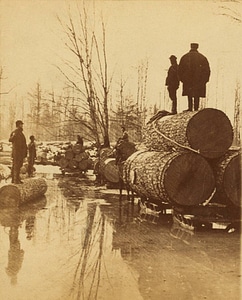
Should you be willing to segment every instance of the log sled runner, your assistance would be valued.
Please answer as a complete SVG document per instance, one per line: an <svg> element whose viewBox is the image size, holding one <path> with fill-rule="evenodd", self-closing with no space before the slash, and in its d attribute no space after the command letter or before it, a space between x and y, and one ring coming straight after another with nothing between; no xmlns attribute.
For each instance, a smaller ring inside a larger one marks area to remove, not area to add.
<svg viewBox="0 0 242 300"><path fill-rule="evenodd" d="M44 178L29 178L24 180L22 184L9 184L5 185L0 188L0 208L9 207L16 207L20 206L25 203L36 200L42 197L43 197L47 190L47 184Z"/></svg>

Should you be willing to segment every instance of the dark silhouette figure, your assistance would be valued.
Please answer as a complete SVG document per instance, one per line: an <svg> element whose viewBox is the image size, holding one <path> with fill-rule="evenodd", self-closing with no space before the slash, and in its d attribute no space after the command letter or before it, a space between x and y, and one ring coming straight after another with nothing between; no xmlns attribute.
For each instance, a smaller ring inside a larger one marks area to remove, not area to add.
<svg viewBox="0 0 242 300"><path fill-rule="evenodd" d="M84 142L83 143L83 138L79 135L77 135L77 140L76 144L82 146L83 146Z"/></svg>
<svg viewBox="0 0 242 300"><path fill-rule="evenodd" d="M127 141L128 141L128 133L125 128L124 126L121 126L122 131L122 135L121 139Z"/></svg>
<svg viewBox="0 0 242 300"><path fill-rule="evenodd" d="M196 43L192 43L190 51L182 57L179 63L178 72L179 78L183 85L183 89L182 96L188 96L188 107L187 111L193 111L193 108L196 112L199 108L200 97L206 97L206 84L209 80L210 74L210 70L209 63L206 57L197 51L199 45Z"/></svg>
<svg viewBox="0 0 242 300"><path fill-rule="evenodd" d="M11 134L8 142L12 142L12 159L13 157L11 176L12 174L12 183L18 184L23 182L20 179L20 170L23 165L24 158L28 157L27 156L27 148L26 139L23 133L23 123L21 120L17 120L16 123L16 128Z"/></svg>
<svg viewBox="0 0 242 300"><path fill-rule="evenodd" d="M30 143L28 145L28 166L27 173L28 171L28 176L31 177L33 176L34 166L34 162L36 158L36 145L34 141L35 141L35 138L32 134L30 137Z"/></svg>
<svg viewBox="0 0 242 300"><path fill-rule="evenodd" d="M178 71L177 57L173 55L171 55L169 59L171 64L170 68L169 68L166 80L166 84L169 94L169 96L172 102L172 107L171 114L177 114L177 89L179 88L179 84Z"/></svg>
<svg viewBox="0 0 242 300"><path fill-rule="evenodd" d="M12 226L14 227L10 227L9 236L10 248L8 252L8 265L6 268L6 272L9 276L11 279L11 284L14 285L17 283L17 275L19 271L21 268L24 256L24 250L21 249L21 246L18 237L18 226Z"/></svg>

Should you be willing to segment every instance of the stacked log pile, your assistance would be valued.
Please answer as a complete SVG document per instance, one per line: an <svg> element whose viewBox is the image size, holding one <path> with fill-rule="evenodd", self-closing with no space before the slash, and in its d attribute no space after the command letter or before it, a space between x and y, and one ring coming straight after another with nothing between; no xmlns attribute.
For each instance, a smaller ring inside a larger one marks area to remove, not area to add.
<svg viewBox="0 0 242 300"><path fill-rule="evenodd" d="M43 196L47 190L47 185L46 181L42 178L33 178L24 180L23 184L9 184L1 187L0 190L0 207L15 207L29 201L35 200Z"/></svg>
<svg viewBox="0 0 242 300"><path fill-rule="evenodd" d="M58 162L60 167L64 170L67 171L86 171L89 169L93 169L93 162L88 153L83 146L77 144L70 148L66 150L64 157L60 158Z"/></svg>
<svg viewBox="0 0 242 300"><path fill-rule="evenodd" d="M192 206L204 203L210 200L216 190L223 192L232 204L240 205L240 165L238 162L240 159L238 154L229 155L229 150L233 140L233 130L230 122L228 118L223 112L216 109L208 108L199 111L182 113L175 115L166 116L152 122L145 127L143 140L146 150L139 151L130 156L125 163L123 177L124 181L135 191L139 194L149 198L178 205Z"/></svg>

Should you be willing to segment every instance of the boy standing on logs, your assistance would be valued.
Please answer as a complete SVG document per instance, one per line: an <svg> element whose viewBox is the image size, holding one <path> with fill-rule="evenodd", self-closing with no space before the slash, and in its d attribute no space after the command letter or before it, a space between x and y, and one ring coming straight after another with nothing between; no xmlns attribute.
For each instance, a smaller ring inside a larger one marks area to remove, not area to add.
<svg viewBox="0 0 242 300"><path fill-rule="evenodd" d="M169 59L170 59L171 66L170 67L167 74L166 81L165 86L166 84L169 94L169 96L172 102L172 110L170 114L177 114L177 90L179 87L178 70L177 57L173 55L171 55Z"/></svg>
<svg viewBox="0 0 242 300"><path fill-rule="evenodd" d="M23 133L23 123L21 120L17 120L16 123L16 128L11 134L8 142L12 142L12 160L13 158L11 174L12 178L12 183L18 184L23 183L20 179L20 170L23 164L24 158L28 157L27 156L27 148L26 139Z"/></svg>
<svg viewBox="0 0 242 300"><path fill-rule="evenodd" d="M30 143L28 145L28 171L27 169L28 175L29 177L33 177L34 166L34 162L36 158L36 146L34 140L35 142L35 138L32 134L30 137Z"/></svg>
<svg viewBox="0 0 242 300"><path fill-rule="evenodd" d="M193 111L193 107L196 112L199 108L199 103L200 97L206 97L206 84L209 80L210 74L210 70L209 63L206 57L197 51L199 45L196 43L191 43L191 48L189 52L182 57L179 63L178 72L180 80L183 84L183 89L182 96L188 96L188 109L185 111Z"/></svg>

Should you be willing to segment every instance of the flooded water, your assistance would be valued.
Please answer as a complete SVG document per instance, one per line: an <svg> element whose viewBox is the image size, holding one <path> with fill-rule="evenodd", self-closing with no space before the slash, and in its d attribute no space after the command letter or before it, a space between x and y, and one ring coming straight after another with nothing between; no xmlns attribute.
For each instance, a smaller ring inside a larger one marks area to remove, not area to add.
<svg viewBox="0 0 242 300"><path fill-rule="evenodd" d="M209 299L213 300L230 299L235 300L240 299L240 283L241 279L240 260L240 234L236 232L230 234L223 230L214 230L195 232L184 229L174 223L171 215L160 215L146 212L140 213L136 198L134 206L127 200L125 195L120 203L117 190L103 187L95 187L92 174L82 177L54 174L46 167L38 167L38 176L45 177L48 184L48 190L44 198L20 208L0 209L0 299L9 300L67 300L71 299L92 300L131 300L148 299L152 300L169 299Z"/></svg>

